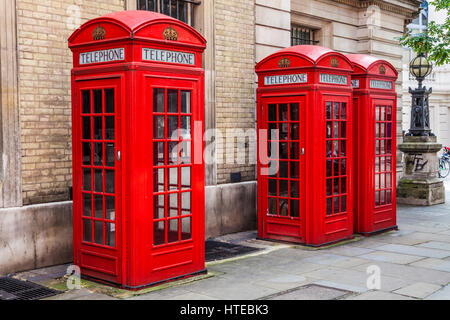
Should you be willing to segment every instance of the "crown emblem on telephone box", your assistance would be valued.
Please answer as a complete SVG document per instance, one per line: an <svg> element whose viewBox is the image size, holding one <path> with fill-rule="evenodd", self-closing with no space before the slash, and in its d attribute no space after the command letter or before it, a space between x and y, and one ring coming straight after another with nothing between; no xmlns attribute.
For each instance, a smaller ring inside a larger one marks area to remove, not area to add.
<svg viewBox="0 0 450 320"><path fill-rule="evenodd" d="M92 33L93 40L102 40L104 39L106 34L106 30L100 25L96 27Z"/></svg>
<svg viewBox="0 0 450 320"><path fill-rule="evenodd" d="M339 63L338 59L337 59L334 57L332 58L330 63L331 67L335 67L335 68L339 67Z"/></svg>
<svg viewBox="0 0 450 320"><path fill-rule="evenodd" d="M165 40L177 41L178 39L178 32L171 26L170 26L165 29L164 28L163 35Z"/></svg>
<svg viewBox="0 0 450 320"><path fill-rule="evenodd" d="M290 66L291 65L291 61L287 58L283 58L279 60L278 64L280 68L286 68Z"/></svg>

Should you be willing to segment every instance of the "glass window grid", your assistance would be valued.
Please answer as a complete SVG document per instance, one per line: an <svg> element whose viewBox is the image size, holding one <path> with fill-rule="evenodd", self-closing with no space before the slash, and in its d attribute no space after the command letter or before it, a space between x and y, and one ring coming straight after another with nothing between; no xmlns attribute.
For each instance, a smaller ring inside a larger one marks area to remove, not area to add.
<svg viewBox="0 0 450 320"><path fill-rule="evenodd" d="M200 4L200 1L190 0L137 0L137 9L151 11L165 14L193 26L194 22L194 7Z"/></svg>
<svg viewBox="0 0 450 320"><path fill-rule="evenodd" d="M376 208L392 204L393 184L392 144L393 140L392 129L393 121L392 116L392 110L391 106L381 105L376 105L375 110L375 157L375 206Z"/></svg>
<svg viewBox="0 0 450 320"><path fill-rule="evenodd" d="M115 176L115 166L106 166L106 144L110 143L114 143L114 152L113 154L115 162L116 146L115 140L105 139L106 135L105 117L114 117L114 135L116 138L116 121L115 113L106 113L106 90L113 90L114 103L113 104L116 109L115 89L111 88L95 88L97 89L82 90L81 99L82 124L81 137L82 135L81 144L89 143L90 149L90 165L84 164L82 158L82 192L83 214L82 219L90 221L91 230L90 235L91 240L84 239L85 232L83 232L83 241L92 245L96 245L110 247L115 247L115 232L110 235L106 233L107 226L111 226L115 229L115 220L107 219L106 210L107 209L106 202L106 197L113 197L114 201L114 212L116 212L115 203L115 193L106 192L106 170L113 171ZM95 112L94 107L94 91L102 91L102 112ZM94 118L101 117L102 121L102 139L95 139L94 124ZM95 165L95 152L94 148L96 142L102 145L102 165ZM102 191L95 191L95 173L96 169L102 171ZM90 96L90 113L83 113L84 109L83 102L83 92L89 92ZM96 242L95 226L95 222L102 222L102 243ZM102 196L102 217L96 217L96 204L95 200L96 196ZM86 117L89 119L90 127L90 139L84 138L83 121ZM84 207L85 195L89 195L91 199L90 204L91 216L85 216ZM90 170L90 190L84 190L85 185L84 176L85 170ZM111 235L114 239L106 239ZM114 189L116 182L114 178ZM85 228L83 220L83 230Z"/></svg>
<svg viewBox="0 0 450 320"><path fill-rule="evenodd" d="M166 88L154 88L154 90L164 90L164 112L159 112L153 111L153 120L157 116L164 116L164 138L154 138L152 143L159 142L164 142L164 164L153 165L153 171L160 169L164 169L164 191L157 191L153 190L153 197L154 201L159 196L164 196L164 205L154 205L154 210L164 209L164 218L159 218L153 217L153 221L154 229L157 224L164 223L164 242L153 245L158 246L170 244L186 240L190 240L192 236L192 164L182 164L179 150L177 164L169 164L168 146L168 142L173 142L177 143L186 142L190 142L192 151L192 138L188 138L182 137L179 133L177 139L173 139L168 133L168 116L178 116L178 127L180 130L181 122L181 117L188 116L190 119L190 127L192 131L192 91ZM178 112L168 112L168 90L177 90L177 100ZM181 92L190 92L190 112L181 113ZM177 241L169 241L169 237L168 233L170 221L178 220L178 237ZM169 189L168 173L171 168L177 168L177 187L174 191ZM191 236L187 239L183 239L182 230L182 220L190 217L191 231ZM170 217L170 211L175 208L170 207L169 198L170 194L177 194L178 215ZM190 187L181 184L182 181L181 176L182 168L190 168ZM182 194L190 194L190 209L182 209ZM158 186L162 185L158 181ZM190 157L192 161L192 152ZM193 136L191 131L190 137Z"/></svg>
<svg viewBox="0 0 450 320"><path fill-rule="evenodd" d="M298 133L298 139L291 139L291 132L293 124L297 125L300 131L300 119L291 119L292 114L291 109L294 104L299 108L299 103L281 103L279 104L269 104L268 109L271 106L276 106L276 121L270 121L269 116L269 109L267 113L268 119L268 130L270 130L270 124L275 124L278 134L273 140L269 131L268 150L270 150L270 146L273 141L279 144L286 143L288 153L287 158L280 158L280 144L278 150L278 154L269 156L270 161L277 161L278 169L276 175L268 177L268 189L271 181L276 181L277 187L276 195L272 196L269 189L268 192L269 204L271 199L277 201L277 213L275 214L268 211L268 216L275 216L288 217L296 219L300 219L299 212L295 212L298 216L291 216L291 209L292 201L296 201L299 209L300 201L300 172L298 173L299 177L297 178L291 178L293 174L291 171L291 164L296 163L299 171L300 171L300 136ZM288 105L286 110L287 116L286 120L280 118L280 105ZM287 163L287 177L281 177L281 173L280 168L283 163ZM286 196L281 195L280 186L280 182L286 182L287 188ZM280 208L281 202L284 202L285 200L287 204L287 215L282 215ZM280 130L282 125L286 125L286 134L285 139L280 138ZM298 154L296 155L291 151L292 147L291 143L296 143L298 147ZM292 183L297 184L297 196L293 196ZM299 117L299 109L297 112L297 117Z"/></svg>
<svg viewBox="0 0 450 320"><path fill-rule="evenodd" d="M348 127L347 115L348 111L348 107L346 103L342 102L329 101L325 103L326 130L326 178L326 212L327 216L341 214L347 212L348 196L348 170L347 166L348 160L348 147L347 143ZM342 129L345 124L346 136L342 136ZM339 131L335 138L335 125L336 123ZM335 142L337 142L337 156L334 154L335 150ZM331 171L327 167L329 162L331 162ZM331 124L331 132L329 132L328 124ZM336 104L338 105L338 113L335 109ZM342 147L345 143L345 154ZM346 112L343 114L343 108Z"/></svg>

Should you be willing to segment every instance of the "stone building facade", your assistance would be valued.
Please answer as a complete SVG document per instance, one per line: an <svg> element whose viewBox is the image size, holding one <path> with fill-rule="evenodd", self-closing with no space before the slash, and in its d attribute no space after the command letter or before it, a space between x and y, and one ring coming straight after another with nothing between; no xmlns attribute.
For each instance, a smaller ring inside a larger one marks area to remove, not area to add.
<svg viewBox="0 0 450 320"><path fill-rule="evenodd" d="M70 73L72 58L67 45L67 38L79 25L92 18L114 11L142 9L145 0L6 0L0 2L0 81L1 89L0 112L0 149L2 153L0 179L0 274L71 261L72 222L71 217L71 132ZM345 53L369 53L385 59L401 70L403 52L394 38L402 34L406 25L417 12L420 0L203 0L189 6L189 21L209 42L204 58L206 74L205 113L206 129L218 129L222 135L206 141L209 151L217 161L206 164L206 235L210 236L256 228L256 138L252 129L256 128L255 99L256 81L254 67L261 59L277 50L291 45L293 30L301 30L308 38L303 40ZM398 127L402 128L402 79L398 81L399 102ZM229 162L245 153L244 163ZM157 2L148 0L148 8ZM159 3L155 8L161 10Z"/></svg>

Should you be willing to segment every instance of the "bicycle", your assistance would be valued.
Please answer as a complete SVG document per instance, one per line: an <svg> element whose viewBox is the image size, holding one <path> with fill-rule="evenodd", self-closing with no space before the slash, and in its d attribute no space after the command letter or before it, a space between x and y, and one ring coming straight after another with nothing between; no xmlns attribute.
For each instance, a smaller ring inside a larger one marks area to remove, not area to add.
<svg viewBox="0 0 450 320"><path fill-rule="evenodd" d="M450 147L444 147L443 149L443 153L439 160L439 177L442 178L446 178L450 173Z"/></svg>

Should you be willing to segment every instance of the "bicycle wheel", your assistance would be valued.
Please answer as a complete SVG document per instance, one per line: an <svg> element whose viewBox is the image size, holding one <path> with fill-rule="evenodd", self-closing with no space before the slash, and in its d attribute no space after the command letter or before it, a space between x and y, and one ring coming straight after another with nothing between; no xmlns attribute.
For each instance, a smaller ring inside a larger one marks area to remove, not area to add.
<svg viewBox="0 0 450 320"><path fill-rule="evenodd" d="M449 161L442 159L440 159L439 166L439 177L441 178L445 178L449 175L450 171L450 165Z"/></svg>

